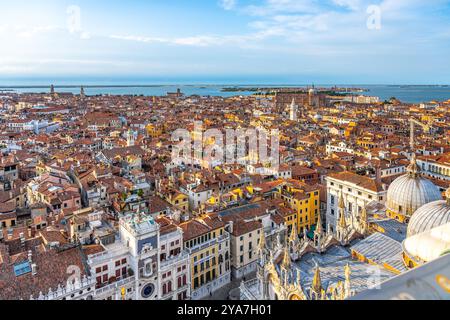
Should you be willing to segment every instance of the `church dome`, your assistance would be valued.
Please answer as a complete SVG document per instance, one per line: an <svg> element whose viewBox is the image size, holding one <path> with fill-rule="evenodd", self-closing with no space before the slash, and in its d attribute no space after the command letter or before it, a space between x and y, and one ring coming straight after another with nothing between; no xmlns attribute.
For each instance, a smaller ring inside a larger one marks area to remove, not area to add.
<svg viewBox="0 0 450 320"><path fill-rule="evenodd" d="M410 268L429 262L438 258L444 254L449 253L450 245L450 223L447 223L424 232L407 238L403 243L403 247L405 262L406 266Z"/></svg>
<svg viewBox="0 0 450 320"><path fill-rule="evenodd" d="M407 234L409 238L417 234L419 234L450 222L450 187L446 193L446 201L442 200L429 203L419 208L413 215L408 226L408 230Z"/></svg>
<svg viewBox="0 0 450 320"><path fill-rule="evenodd" d="M430 180L423 178L420 174L420 170L416 163L415 155L413 155L411 163L408 167L407 173L393 181L388 190L386 205L388 211L392 214L407 217L411 217L417 209L431 202L442 200L441 194L439 190Z"/></svg>

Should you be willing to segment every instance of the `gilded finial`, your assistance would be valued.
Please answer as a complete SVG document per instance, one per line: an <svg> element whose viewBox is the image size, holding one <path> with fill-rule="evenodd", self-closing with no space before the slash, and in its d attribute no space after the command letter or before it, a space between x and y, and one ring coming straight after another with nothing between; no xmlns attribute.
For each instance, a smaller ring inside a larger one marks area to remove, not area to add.
<svg viewBox="0 0 450 320"><path fill-rule="evenodd" d="M341 210L339 220L339 225L342 229L346 229L347 228L347 224L345 216L345 212Z"/></svg>
<svg viewBox="0 0 450 320"><path fill-rule="evenodd" d="M351 269L349 264L347 263L344 270L345 274L346 281L350 281Z"/></svg>
<svg viewBox="0 0 450 320"><path fill-rule="evenodd" d="M368 230L368 217L366 205L364 205L361 212L360 219L360 223L361 233L366 233Z"/></svg>
<svg viewBox="0 0 450 320"><path fill-rule="evenodd" d="M341 191L338 205L339 209L345 209L345 206L343 194Z"/></svg>
<svg viewBox="0 0 450 320"><path fill-rule="evenodd" d="M261 251L264 250L264 249L266 245L264 229L261 229L259 244L259 248Z"/></svg>
<svg viewBox="0 0 450 320"><path fill-rule="evenodd" d="M283 257L282 266L285 270L289 271L290 269L291 263L291 259L288 248L286 247L284 250Z"/></svg>
<svg viewBox="0 0 450 320"><path fill-rule="evenodd" d="M321 277L320 273L320 269L318 265L317 264L315 271L312 284L312 288L313 292L318 293L320 293L322 289Z"/></svg>
<svg viewBox="0 0 450 320"><path fill-rule="evenodd" d="M367 222L368 217L367 214L367 210L366 205L364 205L361 212L361 218L360 216L361 221L366 222Z"/></svg>

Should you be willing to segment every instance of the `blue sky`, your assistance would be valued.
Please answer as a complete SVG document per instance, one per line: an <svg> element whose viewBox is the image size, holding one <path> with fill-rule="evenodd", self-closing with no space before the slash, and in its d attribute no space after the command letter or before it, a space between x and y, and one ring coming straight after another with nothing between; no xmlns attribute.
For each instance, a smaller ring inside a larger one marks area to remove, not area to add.
<svg viewBox="0 0 450 320"><path fill-rule="evenodd" d="M365 84L377 83L390 84L450 84L450 0L194 0L173 0L119 1L115 0L83 1L46 0L36 1L12 1L0 0L0 78L7 79L20 78L85 79L92 78L116 80L129 79L206 82L280 83ZM379 28L368 27L368 22L379 21Z"/></svg>

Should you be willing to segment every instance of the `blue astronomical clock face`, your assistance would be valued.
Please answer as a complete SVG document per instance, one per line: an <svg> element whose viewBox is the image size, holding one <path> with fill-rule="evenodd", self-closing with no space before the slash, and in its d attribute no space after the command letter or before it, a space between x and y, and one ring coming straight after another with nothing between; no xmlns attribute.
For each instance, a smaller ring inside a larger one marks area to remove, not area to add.
<svg viewBox="0 0 450 320"><path fill-rule="evenodd" d="M152 284L148 284L143 288L141 293L143 298L147 298L151 297L155 290L155 286Z"/></svg>

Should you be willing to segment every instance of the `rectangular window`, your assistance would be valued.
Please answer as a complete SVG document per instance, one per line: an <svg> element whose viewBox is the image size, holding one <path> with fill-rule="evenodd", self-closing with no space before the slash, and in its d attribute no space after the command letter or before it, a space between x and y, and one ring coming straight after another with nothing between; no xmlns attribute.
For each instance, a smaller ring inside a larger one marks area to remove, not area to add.
<svg viewBox="0 0 450 320"><path fill-rule="evenodd" d="M194 289L197 289L199 286L199 279L196 277L194 280Z"/></svg>

